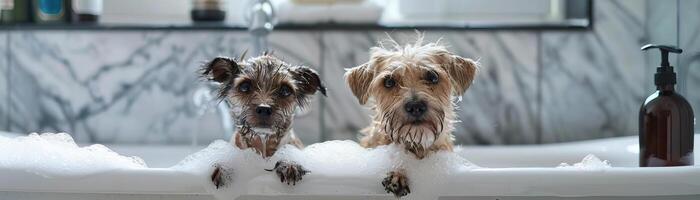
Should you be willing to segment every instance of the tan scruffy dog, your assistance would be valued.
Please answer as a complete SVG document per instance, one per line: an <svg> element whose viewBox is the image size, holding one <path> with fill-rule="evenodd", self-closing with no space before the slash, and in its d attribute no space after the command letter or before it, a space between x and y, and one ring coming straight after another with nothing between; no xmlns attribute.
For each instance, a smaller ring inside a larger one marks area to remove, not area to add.
<svg viewBox="0 0 700 200"><path fill-rule="evenodd" d="M242 61L224 57L218 57L207 63L201 68L201 75L206 79L220 83L218 99L226 99L232 107L231 113L238 126L237 130L231 142L240 149L253 148L265 158L272 156L276 150L286 144L290 144L299 148L303 148L303 144L294 134L291 127L295 109L299 106L305 106L309 98L318 91L325 95L327 91L322 84L318 74L313 70L304 66L292 66L266 53L261 56ZM281 161L276 163L274 170L283 183L294 184L302 179L302 176L308 172L301 166L291 161ZM221 167L217 165L211 178L217 188L226 183L228 175Z"/></svg>
<svg viewBox="0 0 700 200"><path fill-rule="evenodd" d="M401 46L391 39L392 47L387 49L383 45L371 48L370 59L367 63L350 69L346 74L346 80L353 93L358 99L360 104L364 105L371 101L372 108L374 113L371 125L363 130L364 135L361 139L361 145L368 148L394 143L400 145L419 159L423 158L436 151L452 151L453 147L452 124L455 120L454 105L455 96L461 96L470 86L477 70L477 63L470 59L466 59L448 52L445 47L435 43L422 44L422 35L418 40L415 44ZM386 191L392 193L398 197L407 195L410 191L407 178L401 168L389 173L382 183Z"/></svg>

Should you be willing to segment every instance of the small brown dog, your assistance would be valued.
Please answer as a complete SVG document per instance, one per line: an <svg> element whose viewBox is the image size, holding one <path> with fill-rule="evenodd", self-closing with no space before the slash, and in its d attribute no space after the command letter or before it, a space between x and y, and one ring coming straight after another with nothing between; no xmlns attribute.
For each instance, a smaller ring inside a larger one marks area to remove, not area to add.
<svg viewBox="0 0 700 200"><path fill-rule="evenodd" d="M231 113L238 126L237 131L234 135L231 142L240 149L253 148L265 158L272 156L276 150L286 144L290 144L299 148L303 148L303 144L294 134L291 127L295 110L298 106L305 107L310 96L319 91L326 96L326 89L322 84L318 74L313 70L304 66L292 66L266 53L261 56L242 61L224 57L218 57L207 63L201 68L201 74L204 78L221 83L218 95L219 99L226 99L232 107ZM293 162L285 161L280 161L275 164L274 170L283 183L294 184L302 178L307 172L303 167ZM217 188L225 184L227 175L220 166L216 166L211 178Z"/></svg>
<svg viewBox="0 0 700 200"><path fill-rule="evenodd" d="M362 105L367 104L369 100L374 100L372 108L374 113L371 125L362 131L364 135L361 139L361 145L368 148L395 143L401 145L420 160L435 151L452 151L453 147L452 124L455 119L454 106L454 98L463 94L470 86L475 76L477 69L477 63L470 59L466 59L448 52L445 47L435 43L422 44L422 35L415 44L401 46L391 39L393 47L388 49L383 46L371 48L369 62L350 69L346 74L346 80L352 91ZM398 169L389 173L382 183L386 191L392 193L397 197L405 196L410 193L407 178L403 169Z"/></svg>

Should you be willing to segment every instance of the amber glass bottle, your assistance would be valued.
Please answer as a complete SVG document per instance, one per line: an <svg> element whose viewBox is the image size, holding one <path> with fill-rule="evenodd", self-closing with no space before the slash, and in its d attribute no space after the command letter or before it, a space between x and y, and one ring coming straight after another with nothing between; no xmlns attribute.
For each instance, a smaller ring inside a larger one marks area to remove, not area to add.
<svg viewBox="0 0 700 200"><path fill-rule="evenodd" d="M646 99L640 110L639 119L639 142L640 148L639 161L640 167L680 166L693 165L693 145L694 117L692 109L686 99L675 91L676 77L673 67L668 64L668 52L681 53L682 50L673 46L663 45L645 45L642 50L657 48L661 51L662 57L661 66L658 67L655 76L655 84L658 90Z"/></svg>

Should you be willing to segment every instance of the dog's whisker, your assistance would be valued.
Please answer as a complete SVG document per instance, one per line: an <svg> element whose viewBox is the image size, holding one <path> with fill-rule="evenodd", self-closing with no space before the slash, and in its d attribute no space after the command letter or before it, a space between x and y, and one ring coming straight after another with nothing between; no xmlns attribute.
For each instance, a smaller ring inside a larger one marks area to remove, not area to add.
<svg viewBox="0 0 700 200"><path fill-rule="evenodd" d="M416 137L418 132L418 130L414 130L416 131L410 132L409 136L410 134L410 141L414 143L416 141Z"/></svg>
<svg viewBox="0 0 700 200"><path fill-rule="evenodd" d="M420 132L416 132L416 139L413 139L415 140L413 141L418 140L418 144L422 144L422 140L424 131L425 129L422 128L417 130Z"/></svg>
<svg viewBox="0 0 700 200"><path fill-rule="evenodd" d="M418 136L418 130L420 129L417 129L413 132L411 132L411 142L415 142L416 140L416 136Z"/></svg>
<svg viewBox="0 0 700 200"><path fill-rule="evenodd" d="M418 138L418 142L416 143L421 144L422 144L423 136L423 129L420 129L420 133Z"/></svg>

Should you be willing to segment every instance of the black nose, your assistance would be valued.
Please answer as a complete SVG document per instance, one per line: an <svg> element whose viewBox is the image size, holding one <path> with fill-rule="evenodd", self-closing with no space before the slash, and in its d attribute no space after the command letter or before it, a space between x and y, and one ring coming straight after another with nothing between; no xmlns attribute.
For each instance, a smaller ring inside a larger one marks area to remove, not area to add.
<svg viewBox="0 0 700 200"><path fill-rule="evenodd" d="M264 106L258 106L256 109L256 113L258 116L265 117L269 117L272 113L272 108L270 106L266 106L266 105Z"/></svg>
<svg viewBox="0 0 700 200"><path fill-rule="evenodd" d="M425 112L427 108L427 106L425 102L423 101L411 101L407 103L404 106L405 111L411 116L417 118L422 116Z"/></svg>

